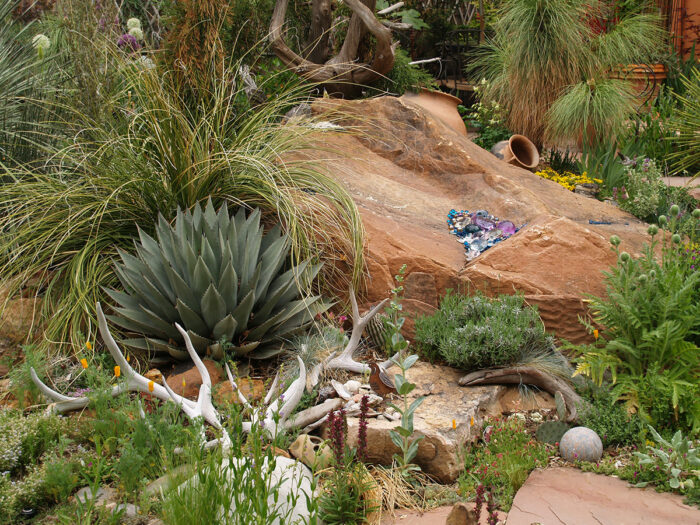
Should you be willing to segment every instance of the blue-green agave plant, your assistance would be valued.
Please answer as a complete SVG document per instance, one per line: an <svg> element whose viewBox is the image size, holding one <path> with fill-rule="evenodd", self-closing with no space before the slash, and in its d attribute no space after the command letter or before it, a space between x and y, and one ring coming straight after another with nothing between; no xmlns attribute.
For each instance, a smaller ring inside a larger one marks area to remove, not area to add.
<svg viewBox="0 0 700 525"><path fill-rule="evenodd" d="M317 314L331 306L319 296L302 295L319 271L321 264L311 265L309 259L291 268L289 259L290 241L277 224L265 234L257 208L247 217L243 207L232 217L225 203L216 213L210 199L203 211L198 203L191 212L178 209L173 227L160 215L156 228L157 240L140 230L135 256L120 250L122 262L115 265L115 271L125 291L107 290L108 295L119 305L109 318L113 323L140 336L124 340L124 344L133 348L169 355L178 359L188 359L183 340L173 323L178 323L186 329L198 353L221 359L227 354L257 358L271 357L281 352L288 337L305 329Z"/></svg>

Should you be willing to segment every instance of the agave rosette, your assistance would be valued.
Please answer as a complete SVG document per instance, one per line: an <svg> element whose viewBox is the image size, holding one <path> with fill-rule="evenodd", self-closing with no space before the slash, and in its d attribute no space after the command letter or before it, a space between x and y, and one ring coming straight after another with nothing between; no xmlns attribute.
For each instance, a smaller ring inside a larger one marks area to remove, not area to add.
<svg viewBox="0 0 700 525"><path fill-rule="evenodd" d="M187 331L198 353L221 359L226 353L254 358L271 357L283 351L285 339L307 328L317 313L324 311L330 306L320 295L305 294L322 264L312 264L308 259L297 265L289 265L290 240L277 224L265 233L260 221L260 212L257 208L247 217L243 207L232 217L225 203L216 212L210 199L204 209L197 204L192 211L179 209L173 227L160 215L156 229L157 240L139 229L139 242L135 242L135 256L120 250L122 262L115 265L115 271L125 291L106 290L110 297L118 304L110 318L116 325L140 336L123 340L124 344L133 348L172 356L178 359L188 359L182 338L173 324L180 323Z"/></svg>

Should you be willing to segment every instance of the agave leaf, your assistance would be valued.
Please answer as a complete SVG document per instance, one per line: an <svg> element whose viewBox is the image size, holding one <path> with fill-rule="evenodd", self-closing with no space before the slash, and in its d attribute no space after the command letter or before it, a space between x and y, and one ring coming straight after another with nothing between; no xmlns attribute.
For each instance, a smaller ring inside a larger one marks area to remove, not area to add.
<svg viewBox="0 0 700 525"><path fill-rule="evenodd" d="M201 308L202 316L210 331L213 330L215 325L226 316L226 303L224 300L212 284L207 289L201 300Z"/></svg>
<svg viewBox="0 0 700 525"><path fill-rule="evenodd" d="M261 348L256 349L256 351L249 356L252 359L265 359L277 356L285 350L283 342L279 342L272 345L265 345Z"/></svg>
<svg viewBox="0 0 700 525"><path fill-rule="evenodd" d="M281 303L281 298L289 289L294 287L293 274L287 272L286 276L286 282L277 278L274 283L278 283L278 287L275 289L265 297L265 302L262 307L257 310L256 316L263 319L270 315L277 305Z"/></svg>
<svg viewBox="0 0 700 525"><path fill-rule="evenodd" d="M224 360L225 356L224 350L221 344L217 343L213 343L207 347L207 351L211 359L220 360Z"/></svg>
<svg viewBox="0 0 700 525"><path fill-rule="evenodd" d="M189 358L188 352L168 342L161 340L150 338L145 338L146 350L161 353L167 353L171 356L181 360L185 360ZM133 348L139 348L135 345L132 345Z"/></svg>
<svg viewBox="0 0 700 525"><path fill-rule="evenodd" d="M189 209L186 213L191 215L192 219L192 223L195 231L200 232L202 231L203 213L201 207L197 205L193 209L190 213Z"/></svg>
<svg viewBox="0 0 700 525"><path fill-rule="evenodd" d="M218 229L221 231L225 231L230 221L230 215L228 210L228 206L225 200L220 207L218 214L217 212L217 217Z"/></svg>
<svg viewBox="0 0 700 525"><path fill-rule="evenodd" d="M217 288L219 292L226 302L226 310L231 313L237 304L238 294L238 278L232 265L229 261L224 269L219 280Z"/></svg>
<svg viewBox="0 0 700 525"><path fill-rule="evenodd" d="M177 337L178 334L175 328L157 317L157 316L140 305L138 309L118 308L114 308L115 315L109 317L112 321L126 329L139 333L157 335L165 339L173 337Z"/></svg>
<svg viewBox="0 0 700 525"><path fill-rule="evenodd" d="M144 287L147 293L143 294L143 299L156 314L167 322L171 324L177 321L179 317L177 310L173 307L171 303L150 280L147 276L142 276L141 286Z"/></svg>
<svg viewBox="0 0 700 525"><path fill-rule="evenodd" d="M214 281L214 279L202 257L199 257L192 276L192 285L193 291L196 295L201 297L202 295Z"/></svg>
<svg viewBox="0 0 700 525"><path fill-rule="evenodd" d="M168 235L171 237L171 241L174 248L174 256L176 264L173 267L177 269L181 277L190 285L192 284L190 276L193 275L187 271L187 262L183 254L184 248L184 244L187 240L181 239L179 243L174 230L169 230ZM197 251L195 247L195 251Z"/></svg>
<svg viewBox="0 0 700 525"><path fill-rule="evenodd" d="M104 288L104 290L108 295L111 299L118 303L121 307L130 308L138 308L139 303L140 304L138 299L129 294L112 289Z"/></svg>
<svg viewBox="0 0 700 525"><path fill-rule="evenodd" d="M238 329L241 333L247 329L250 316L255 300L254 292L251 291L243 298L232 314L236 321L238 326Z"/></svg>
<svg viewBox="0 0 700 525"><path fill-rule="evenodd" d="M273 244L281 237L287 237L282 232L281 226L277 222L265 233L262 239L261 244L261 253L265 253L269 248Z"/></svg>
<svg viewBox="0 0 700 525"><path fill-rule="evenodd" d="M187 268L187 275L193 275L195 271L198 260L197 254L195 252L193 248L190 244L185 242L186 243L181 243L181 247L180 249Z"/></svg>
<svg viewBox="0 0 700 525"><path fill-rule="evenodd" d="M222 338L229 342L232 340L236 332L237 326L238 326L236 321L231 314L229 314L218 322L213 328L212 333L214 340L221 340Z"/></svg>
<svg viewBox="0 0 700 525"><path fill-rule="evenodd" d="M176 305L176 308L180 314L181 318L186 329L194 331L195 333L204 334L208 333L209 329L206 323L202 319L199 314L189 307L178 298Z"/></svg>
<svg viewBox="0 0 700 525"><path fill-rule="evenodd" d="M199 302L196 297L191 288L176 272L172 267L168 266L166 268L170 282L178 300L180 300L186 304L190 309L199 309Z"/></svg>
<svg viewBox="0 0 700 525"><path fill-rule="evenodd" d="M249 232L248 238L245 245L245 250L242 269L239 273L241 280L241 286L251 289L255 286L252 282L256 273L259 275L260 271L260 263L258 258L262 234L263 233L259 230L253 232Z"/></svg>
<svg viewBox="0 0 700 525"><path fill-rule="evenodd" d="M254 340L262 338L272 326L281 326L286 322L303 310L305 310L316 300L320 298L320 296L303 299L288 303L285 307L278 312L250 331L248 337ZM315 311L311 316L315 315Z"/></svg>
<svg viewBox="0 0 700 525"><path fill-rule="evenodd" d="M239 296L245 296L247 293L252 291L255 297L255 291L262 267L261 263L259 263L254 273L250 279L244 283L243 280L239 286Z"/></svg>
<svg viewBox="0 0 700 525"><path fill-rule="evenodd" d="M279 301L283 304L297 297L301 288L303 283L300 281L299 277L306 269L310 263L310 260L304 261L295 268L289 269L287 273L291 274L294 286L290 288L280 297ZM272 287L274 290L275 283L273 283Z"/></svg>
<svg viewBox="0 0 700 525"><path fill-rule="evenodd" d="M206 237L203 237L202 242L201 258L203 259L207 266L212 276L218 276L220 270L221 256L219 255L217 256L211 246ZM216 234L212 232L212 237L216 239Z"/></svg>
<svg viewBox="0 0 700 525"><path fill-rule="evenodd" d="M202 337L200 334L196 333L191 330L188 330L188 335L195 349L198 353L202 353L206 352L207 348L214 342L206 337Z"/></svg>
<svg viewBox="0 0 700 525"><path fill-rule="evenodd" d="M178 265L178 261L175 255L176 247L173 243L170 227L163 217L159 214L158 224L156 229L157 235L161 250L169 266L170 266L178 271L183 271Z"/></svg>
<svg viewBox="0 0 700 525"><path fill-rule="evenodd" d="M155 256L149 252L146 252L142 247L137 245L136 248L138 256L146 262L144 275L148 276L154 285L156 285L161 292L168 297L168 301L171 303L175 303L175 295L169 282L163 262L163 256Z"/></svg>
<svg viewBox="0 0 700 525"><path fill-rule="evenodd" d="M212 229L216 226L217 222L217 214L212 201L209 197L206 204L204 208L204 218L206 222Z"/></svg>
<svg viewBox="0 0 700 525"><path fill-rule="evenodd" d="M256 296L259 298L265 297L274 277L278 274L284 263L286 255L289 249L289 239L285 236L280 237L265 250L261 258L262 268L261 274L256 287Z"/></svg>
<svg viewBox="0 0 700 525"><path fill-rule="evenodd" d="M254 341L238 346L233 346L232 348L237 356L243 356L247 355L254 350L260 345L260 341Z"/></svg>

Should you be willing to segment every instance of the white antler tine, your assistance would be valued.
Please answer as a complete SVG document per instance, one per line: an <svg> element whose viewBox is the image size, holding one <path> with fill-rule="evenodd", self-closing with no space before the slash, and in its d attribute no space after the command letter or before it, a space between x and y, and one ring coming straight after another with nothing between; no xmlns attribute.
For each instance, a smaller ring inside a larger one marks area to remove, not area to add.
<svg viewBox="0 0 700 525"><path fill-rule="evenodd" d="M279 380L280 374L279 370L278 370L268 391L264 399L264 404L266 405L270 402L274 395L278 387Z"/></svg>
<svg viewBox="0 0 700 525"><path fill-rule="evenodd" d="M280 421L282 422L289 417L300 401L306 386L306 367L301 357L297 356L299 367L299 376L284 393L283 402L280 409Z"/></svg>
<svg viewBox="0 0 700 525"><path fill-rule="evenodd" d="M193 419L200 415L197 405L193 407L191 403L185 403L185 401L191 401L181 396L177 395L171 388L168 384L164 377L162 386L170 397L170 399L178 405L185 413L189 418Z"/></svg>
<svg viewBox="0 0 700 525"><path fill-rule="evenodd" d="M349 293L352 311L352 316L353 322L360 319L359 309L358 307L357 300L355 295L354 288L352 284L350 284Z"/></svg>
<svg viewBox="0 0 700 525"><path fill-rule="evenodd" d="M206 367L194 348L190 338L186 331L177 323L175 323L176 329L180 332L184 339L187 350L196 367L199 372L202 379L202 384L211 387L212 385L209 373Z"/></svg>
<svg viewBox="0 0 700 525"><path fill-rule="evenodd" d="M114 360L120 367L122 371L125 375L136 375L136 373L123 355L116 342L112 336L107 324L100 302L96 302L96 310L98 321L98 326L101 336Z"/></svg>
<svg viewBox="0 0 700 525"><path fill-rule="evenodd" d="M251 410L254 408L250 404L245 396L234 380L230 369L227 363L225 367L229 381L231 385L233 390L237 393L239 399L243 405L245 407Z"/></svg>
<svg viewBox="0 0 700 525"><path fill-rule="evenodd" d="M54 401L74 401L78 399L85 399L87 402L87 398L76 398L67 396L56 391L52 389L42 382L36 373L35 369L32 366L30 369L30 373L32 380L39 389L45 395L50 399Z"/></svg>

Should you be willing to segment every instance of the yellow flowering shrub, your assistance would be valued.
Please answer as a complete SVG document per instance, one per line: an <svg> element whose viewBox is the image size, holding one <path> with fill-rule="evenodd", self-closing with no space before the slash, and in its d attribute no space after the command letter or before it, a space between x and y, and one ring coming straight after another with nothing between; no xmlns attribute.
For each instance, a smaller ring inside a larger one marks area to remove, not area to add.
<svg viewBox="0 0 700 525"><path fill-rule="evenodd" d="M537 172L535 174L541 177L555 182L573 192L577 184L591 183L602 184L603 180L588 177L586 173L579 175L568 171L560 173L549 167Z"/></svg>

